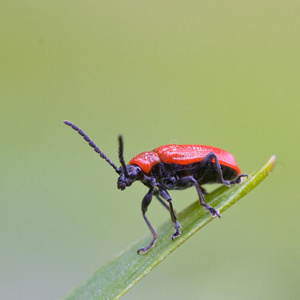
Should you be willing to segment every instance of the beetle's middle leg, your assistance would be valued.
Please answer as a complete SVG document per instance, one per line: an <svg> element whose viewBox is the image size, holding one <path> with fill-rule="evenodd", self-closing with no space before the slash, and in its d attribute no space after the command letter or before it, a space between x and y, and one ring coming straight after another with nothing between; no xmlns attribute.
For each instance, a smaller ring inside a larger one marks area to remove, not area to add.
<svg viewBox="0 0 300 300"><path fill-rule="evenodd" d="M191 183L192 181L197 191L199 198L200 205L210 212L211 216L214 217L218 216L220 218L221 216L218 210L215 209L209 205L205 202L203 190L200 186L196 179L192 176L185 176L187 177L182 177L178 183L181 185L184 184Z"/></svg>
<svg viewBox="0 0 300 300"><path fill-rule="evenodd" d="M168 190L162 189L164 188L159 187L159 192L160 196L168 202L169 206L169 208L171 219L174 224L175 229L175 233L171 236L172 240L173 240L181 235L181 231L180 230L181 226L177 220L177 218L175 212L173 208L172 202L172 198L171 197L167 191Z"/></svg>
<svg viewBox="0 0 300 300"><path fill-rule="evenodd" d="M154 190L153 194L162 205L170 212L170 207L168 203L162 198L161 197L159 194L159 190L155 189L155 192ZM175 213L177 212L175 211L174 211Z"/></svg>
<svg viewBox="0 0 300 300"><path fill-rule="evenodd" d="M205 202L204 196L202 192L201 188L196 180L193 177L193 181L197 191L199 197L200 205L206 208L210 213L212 217L214 217L218 216L218 218L221 218L219 211L209 205Z"/></svg>

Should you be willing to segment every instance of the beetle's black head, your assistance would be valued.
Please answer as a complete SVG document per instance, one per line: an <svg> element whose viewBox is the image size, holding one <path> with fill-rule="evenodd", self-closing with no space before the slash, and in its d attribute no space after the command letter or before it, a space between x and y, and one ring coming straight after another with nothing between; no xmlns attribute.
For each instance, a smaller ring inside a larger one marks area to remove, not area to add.
<svg viewBox="0 0 300 300"><path fill-rule="evenodd" d="M131 185L134 181L138 180L141 174L141 170L139 166L133 165L128 165L124 168L122 165L119 169L120 173L119 172L120 175L118 179L117 184L118 189L123 190L127 187Z"/></svg>

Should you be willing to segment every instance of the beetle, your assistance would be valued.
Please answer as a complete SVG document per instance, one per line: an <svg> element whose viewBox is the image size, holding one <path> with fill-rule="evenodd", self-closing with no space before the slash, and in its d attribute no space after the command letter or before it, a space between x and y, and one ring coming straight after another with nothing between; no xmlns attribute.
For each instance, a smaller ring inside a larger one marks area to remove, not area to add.
<svg viewBox="0 0 300 300"><path fill-rule="evenodd" d="M121 166L117 167L95 144L81 128L69 121L62 121L67 125L79 133L99 155L110 164L119 175L117 182L117 188L124 191L126 187L130 187L134 181L141 181L149 190L142 200L141 210L144 219L153 236L152 241L145 247L138 249L138 253L146 253L155 245L158 235L156 231L147 218L146 213L153 196L157 198L169 212L175 228L175 233L171 236L172 240L180 236L181 232L180 230L181 226L178 222L168 190L182 190L194 186L198 194L200 205L210 212L212 217L221 217L219 212L205 202L204 195L206 192L202 185L212 183L219 183L228 186L232 184L237 184L241 182L242 177L248 177L246 173L242 175L233 155L221 149L215 147L200 145L184 145L170 144L158 147L151 151L143 152L139 154L130 160L126 166L123 155L123 138L119 134L119 149L118 153Z"/></svg>

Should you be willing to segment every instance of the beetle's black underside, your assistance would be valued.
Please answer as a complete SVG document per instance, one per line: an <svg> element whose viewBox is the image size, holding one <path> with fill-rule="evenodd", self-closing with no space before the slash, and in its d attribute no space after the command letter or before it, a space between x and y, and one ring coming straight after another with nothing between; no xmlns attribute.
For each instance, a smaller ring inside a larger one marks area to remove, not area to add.
<svg viewBox="0 0 300 300"><path fill-rule="evenodd" d="M191 186L191 184L178 185L178 179L188 176L193 176L200 185L218 182L218 173L217 169L216 164L212 162L203 164L201 163L197 163L182 165L176 164L160 163L154 166L151 171L153 176L155 176L157 181L163 183L167 189L183 189L187 188ZM236 178L238 174L234 169L227 166L221 165L221 168L223 175L224 180L231 180Z"/></svg>

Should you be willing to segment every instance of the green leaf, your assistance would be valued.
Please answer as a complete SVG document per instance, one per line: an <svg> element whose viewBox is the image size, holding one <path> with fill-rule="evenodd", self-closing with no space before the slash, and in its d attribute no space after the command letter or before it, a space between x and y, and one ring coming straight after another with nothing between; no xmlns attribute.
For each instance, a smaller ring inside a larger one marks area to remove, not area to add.
<svg viewBox="0 0 300 300"><path fill-rule="evenodd" d="M211 216L206 210L199 206L198 200L178 214L178 219L182 227L182 235L173 242L170 237L174 231L173 223L169 220L167 221L158 228L159 237L155 246L146 254L137 255L137 249L146 245L150 242L152 237L148 235L126 249L114 259L95 272L93 275L63 298L64 300L77 299L119 299L130 289L164 259L172 252L205 225L214 219ZM271 156L269 162L256 172L250 175L248 179L237 185L230 187L222 186L206 196L206 202L221 212L223 212L239 200L248 193L267 177L274 167L275 161L275 156Z"/></svg>

